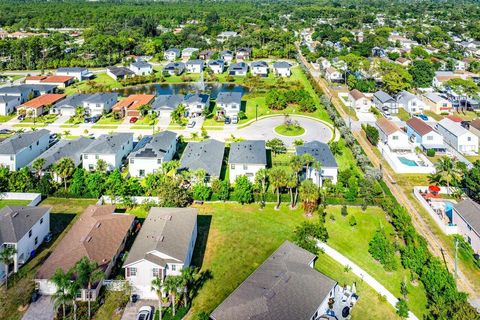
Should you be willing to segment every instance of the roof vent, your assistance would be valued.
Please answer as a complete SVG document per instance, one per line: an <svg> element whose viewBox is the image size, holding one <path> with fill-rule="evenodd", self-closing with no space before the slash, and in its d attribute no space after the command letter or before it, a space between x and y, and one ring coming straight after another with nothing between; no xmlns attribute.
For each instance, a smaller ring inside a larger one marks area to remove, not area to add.
<svg viewBox="0 0 480 320"><path fill-rule="evenodd" d="M270 300L271 299L275 296L275 292L272 290L270 289L266 291L264 295L266 299Z"/></svg>
<svg viewBox="0 0 480 320"><path fill-rule="evenodd" d="M98 222L95 227L98 228L101 226L101 222Z"/></svg>
<svg viewBox="0 0 480 320"><path fill-rule="evenodd" d="M89 236L86 240L86 242L90 242L92 240L92 236Z"/></svg>

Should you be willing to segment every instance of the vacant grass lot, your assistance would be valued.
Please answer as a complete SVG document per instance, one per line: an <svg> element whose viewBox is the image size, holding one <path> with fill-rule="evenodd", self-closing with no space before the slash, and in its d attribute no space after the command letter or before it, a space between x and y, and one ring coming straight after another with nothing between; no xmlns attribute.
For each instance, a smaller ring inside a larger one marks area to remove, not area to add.
<svg viewBox="0 0 480 320"><path fill-rule="evenodd" d="M5 200L0 199L0 209L6 206L25 206L29 204L30 202L31 201L21 200Z"/></svg>
<svg viewBox="0 0 480 320"><path fill-rule="evenodd" d="M92 81L96 84L104 86L106 90L111 90L116 89L123 88L122 84L112 78L105 73L98 73ZM83 82L76 83L72 85L65 88L64 93L68 95L72 95L76 93L88 92L91 88L89 81L81 81Z"/></svg>

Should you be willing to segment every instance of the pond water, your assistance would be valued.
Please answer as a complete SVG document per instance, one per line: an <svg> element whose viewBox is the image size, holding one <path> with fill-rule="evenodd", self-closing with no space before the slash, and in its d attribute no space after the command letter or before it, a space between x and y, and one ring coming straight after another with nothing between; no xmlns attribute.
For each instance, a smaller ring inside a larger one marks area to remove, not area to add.
<svg viewBox="0 0 480 320"><path fill-rule="evenodd" d="M153 94L158 95L179 94L177 93L184 94L194 92L205 92L210 94L211 99L215 99L220 92L242 92L242 94L248 93L248 88L240 85L232 84L209 83L205 83L203 88L197 83L193 83L189 84L149 84L126 88L117 90L120 96L128 96L134 94Z"/></svg>

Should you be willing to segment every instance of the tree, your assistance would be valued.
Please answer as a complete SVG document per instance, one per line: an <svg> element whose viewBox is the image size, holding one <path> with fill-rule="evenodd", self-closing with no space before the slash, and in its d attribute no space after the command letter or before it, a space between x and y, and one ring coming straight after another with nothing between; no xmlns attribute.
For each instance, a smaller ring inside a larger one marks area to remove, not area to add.
<svg viewBox="0 0 480 320"><path fill-rule="evenodd" d="M35 159L32 165L32 168L36 171L37 175L37 177L40 177L43 170L43 168L45 164L45 159L40 157L36 159Z"/></svg>
<svg viewBox="0 0 480 320"><path fill-rule="evenodd" d="M105 173L107 169L107 165L106 161L102 159L98 159L96 163L96 171L103 173Z"/></svg>
<svg viewBox="0 0 480 320"><path fill-rule="evenodd" d="M183 185L185 184L181 177L174 176L174 177L167 176L163 175L161 179L158 188L157 193L160 201L159 205L165 207L185 207L192 203L192 196L190 190Z"/></svg>
<svg viewBox="0 0 480 320"><path fill-rule="evenodd" d="M76 197L80 197L84 195L86 191L85 174L85 170L82 168L76 168L74 173L73 174L69 189L71 194L75 196Z"/></svg>
<svg viewBox="0 0 480 320"><path fill-rule="evenodd" d="M182 280L180 276L167 276L164 281L164 287L167 292L168 292L171 298L172 306L172 315L175 316L176 312L176 297L178 293L179 288L182 286Z"/></svg>
<svg viewBox="0 0 480 320"><path fill-rule="evenodd" d="M62 310L64 320L66 316L65 308L66 304L70 303L71 299L67 292L67 287L68 289L72 277L72 273L63 271L60 267L55 272L51 279L52 283L56 285L56 291L52 297L54 304L57 309L61 306Z"/></svg>
<svg viewBox="0 0 480 320"><path fill-rule="evenodd" d="M95 261L91 261L88 257L83 257L76 263L74 267L77 279L79 286L88 290L87 296L88 310L88 319L91 319L91 293L92 285L96 282L102 280L105 276L104 272L99 269L98 265Z"/></svg>
<svg viewBox="0 0 480 320"><path fill-rule="evenodd" d="M395 249L392 243L388 239L383 228L377 230L372 239L369 243L369 250L368 250L372 257L381 263L386 271L396 270L398 266L397 261L395 255Z"/></svg>
<svg viewBox="0 0 480 320"><path fill-rule="evenodd" d="M306 174L308 178L309 173L309 169L311 164L315 161L315 159L311 154L307 153L306 153L302 155L301 158L306 169Z"/></svg>
<svg viewBox="0 0 480 320"><path fill-rule="evenodd" d="M281 139L275 138L274 139L268 140L266 143L266 147L270 148L274 154L285 153L287 149L284 143Z"/></svg>
<svg viewBox="0 0 480 320"><path fill-rule="evenodd" d="M297 179L297 186L299 183L299 174L303 168L305 166L301 157L297 155L296 155L292 157L289 164L290 164L290 167L294 172ZM294 205L295 206L296 206L298 197L298 188L299 187L295 188Z"/></svg>
<svg viewBox="0 0 480 320"><path fill-rule="evenodd" d="M295 197L294 199L293 189L298 187L298 180L294 172L289 172L286 178L286 187L288 188L290 196L290 207L292 210L295 206L295 201L294 203Z"/></svg>
<svg viewBox="0 0 480 320"><path fill-rule="evenodd" d="M339 142L337 141L331 141L329 144L330 149L333 155L342 155L342 150Z"/></svg>
<svg viewBox="0 0 480 320"><path fill-rule="evenodd" d="M57 175L57 176L61 178L64 184L64 188L66 192L67 190L67 180L73 173L75 169L75 166L72 159L65 157L60 159L55 163L54 167L54 171Z"/></svg>
<svg viewBox="0 0 480 320"><path fill-rule="evenodd" d="M286 186L287 180L287 175L285 170L281 167L274 167L269 170L269 181L272 186L275 190L277 195L277 204L275 208L279 210L280 202L280 190L281 188Z"/></svg>
<svg viewBox="0 0 480 320"><path fill-rule="evenodd" d="M445 183L447 187L447 193L451 192L450 191L450 186L452 183L456 185L460 179L461 173L458 169L455 163L449 156L444 156L439 159L435 165L436 172L429 177L430 181L436 181L441 184Z"/></svg>
<svg viewBox="0 0 480 320"><path fill-rule="evenodd" d="M233 198L242 204L248 203L252 203L254 199L253 194L253 186L251 182L249 181L248 177L242 175L237 177L235 181L234 188Z"/></svg>
<svg viewBox="0 0 480 320"><path fill-rule="evenodd" d="M300 197L302 201L302 205L304 212L306 216L311 216L318 206L318 202L320 197L318 187L310 180L304 180L301 184L299 189Z"/></svg>
<svg viewBox="0 0 480 320"><path fill-rule="evenodd" d="M159 320L163 319L162 318L162 298L163 292L162 294L163 284L163 280L159 277L158 276L153 279L152 278L151 286L151 290L155 292L157 296L158 300L158 304Z"/></svg>
<svg viewBox="0 0 480 320"><path fill-rule="evenodd" d="M4 245L3 249L0 252L0 261L3 265L4 263L5 273L6 287L8 290L9 265L14 262L14 256L17 252L17 251L14 247L6 246Z"/></svg>
<svg viewBox="0 0 480 320"><path fill-rule="evenodd" d="M75 281L69 281L66 288L65 289L66 298L70 300L69 303L71 303L73 307L73 310L74 320L77 320L77 305L76 301L77 297L77 293L79 289L79 284Z"/></svg>
<svg viewBox="0 0 480 320"><path fill-rule="evenodd" d="M383 76L384 87L387 92L392 93L397 93L403 90L406 90L410 88L412 84L412 77L409 73L402 69L400 69L404 71L394 70L390 71Z"/></svg>
<svg viewBox="0 0 480 320"><path fill-rule="evenodd" d="M268 170L264 168L263 168L258 171L257 172L255 176L255 183L257 190L259 190L261 198L261 206L263 207L265 204L265 194L267 189L268 175Z"/></svg>
<svg viewBox="0 0 480 320"><path fill-rule="evenodd" d="M425 60L415 60L412 64L411 68L408 71L412 77L414 86L420 88L426 88L431 86L433 79L435 75L435 70L432 64Z"/></svg>
<svg viewBox="0 0 480 320"><path fill-rule="evenodd" d="M401 284L400 291L403 297L403 299L406 299L408 293L409 293L407 285L405 278L403 278Z"/></svg>
<svg viewBox="0 0 480 320"><path fill-rule="evenodd" d="M379 134L378 129L373 126L372 126L369 124L367 124L365 128L365 131L367 139L368 139L373 146L375 146L378 144L379 140Z"/></svg>
<svg viewBox="0 0 480 320"><path fill-rule="evenodd" d="M328 241L328 233L323 223L319 222L314 223L305 221L298 226L296 228L294 232L294 241L297 245L306 250L316 254L318 253L317 240L324 242Z"/></svg>
<svg viewBox="0 0 480 320"><path fill-rule="evenodd" d="M409 311L408 306L405 300L401 299L399 299L396 305L396 312L400 317L404 319L408 318L409 314Z"/></svg>
<svg viewBox="0 0 480 320"><path fill-rule="evenodd" d="M197 275L198 274L198 270L196 268L192 267L185 267L181 269L181 284L183 288L184 306L186 307L188 304L188 302L190 290L194 283Z"/></svg>

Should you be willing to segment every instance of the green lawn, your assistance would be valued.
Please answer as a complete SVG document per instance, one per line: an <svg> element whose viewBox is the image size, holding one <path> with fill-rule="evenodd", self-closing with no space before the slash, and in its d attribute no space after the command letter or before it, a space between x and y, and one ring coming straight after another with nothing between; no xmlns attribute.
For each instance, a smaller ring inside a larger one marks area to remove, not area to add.
<svg viewBox="0 0 480 320"><path fill-rule="evenodd" d="M96 124L91 127L93 129L109 129L114 130L118 128L118 125L108 124L103 124L105 125L100 124Z"/></svg>
<svg viewBox="0 0 480 320"><path fill-rule="evenodd" d="M299 136L305 133L305 129L303 127L299 126L287 126L284 124L278 126L274 129L276 133L281 135L288 136Z"/></svg>
<svg viewBox="0 0 480 320"><path fill-rule="evenodd" d="M340 211L340 207L328 207L327 223L326 223L330 238L327 243L336 249L364 269L391 292L397 297L401 296L400 291L401 283L404 278L407 279L409 292L408 299L409 306L418 318L422 318L426 311L427 300L423 286L420 284L413 285L408 281L410 278L410 272L400 267L397 271L391 272L386 272L381 264L372 258L368 251L368 245L375 232L378 228L383 227L387 234L394 234L393 226L386 221L385 214L382 209L375 207L370 207L367 212L362 212L359 207L350 207L348 210L349 214L346 218L341 215ZM351 227L348 223L351 214L354 216L357 222L357 226ZM330 215L334 216L335 220L330 219Z"/></svg>
<svg viewBox="0 0 480 320"><path fill-rule="evenodd" d="M6 116L0 115L0 123L8 122L9 121L15 117L16 115L14 114L10 114L12 115L8 115Z"/></svg>
<svg viewBox="0 0 480 320"><path fill-rule="evenodd" d="M113 115L112 111L111 113L104 115L95 123L98 124L120 124L125 120L122 118L116 119Z"/></svg>
<svg viewBox="0 0 480 320"><path fill-rule="evenodd" d="M13 127L24 128L40 128L45 127L48 125L45 123L40 123L38 122L34 124L32 123L21 123L13 124Z"/></svg>
<svg viewBox="0 0 480 320"><path fill-rule="evenodd" d="M27 200L12 200L0 199L0 208L2 208L6 206L25 206L29 204L31 202Z"/></svg>
<svg viewBox="0 0 480 320"><path fill-rule="evenodd" d="M409 120L411 117L409 113L404 109L403 108L399 108L399 110L397 116L400 120L405 121Z"/></svg>
<svg viewBox="0 0 480 320"><path fill-rule="evenodd" d="M104 87L102 91L123 88L122 84L112 78L105 73L98 73L92 81L96 84ZM89 81L83 81L74 84L64 89L64 93L68 95L72 95L76 93L87 92L93 88L89 85Z"/></svg>

